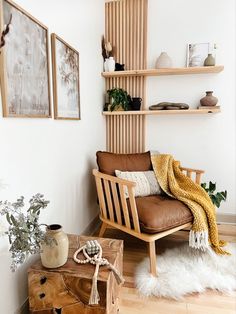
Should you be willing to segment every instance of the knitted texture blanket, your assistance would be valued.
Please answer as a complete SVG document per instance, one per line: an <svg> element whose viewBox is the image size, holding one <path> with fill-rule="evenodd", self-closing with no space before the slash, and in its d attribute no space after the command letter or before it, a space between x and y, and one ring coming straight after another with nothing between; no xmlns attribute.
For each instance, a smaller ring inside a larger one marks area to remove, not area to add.
<svg viewBox="0 0 236 314"><path fill-rule="evenodd" d="M183 202L190 210L194 217L192 226L189 237L189 244L191 247L205 250L211 245L214 251L219 254L230 254L221 248L226 244L224 241L220 241L218 235L218 230L216 220L215 208L207 192L199 185L195 183L181 171L179 161L175 161L171 155L163 154L155 154L151 156L153 168L159 183L164 192L171 197Z"/></svg>

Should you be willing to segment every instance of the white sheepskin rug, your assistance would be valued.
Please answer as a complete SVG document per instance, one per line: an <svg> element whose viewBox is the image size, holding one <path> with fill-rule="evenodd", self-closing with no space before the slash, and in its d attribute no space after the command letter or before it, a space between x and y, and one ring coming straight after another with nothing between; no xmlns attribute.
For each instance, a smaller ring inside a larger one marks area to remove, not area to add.
<svg viewBox="0 0 236 314"><path fill-rule="evenodd" d="M149 259L147 258L137 267L135 279L136 283L136 286L142 295L147 296L152 296L163 297L180 300L184 295L196 292L203 292L207 289L215 289L224 293L229 293L236 289L236 245L230 244L225 248L233 255L229 256L222 256L216 254L210 249L205 252L195 249L190 248L187 243L179 247L166 250L163 254L157 256L157 263L158 277L152 276L149 272Z"/></svg>

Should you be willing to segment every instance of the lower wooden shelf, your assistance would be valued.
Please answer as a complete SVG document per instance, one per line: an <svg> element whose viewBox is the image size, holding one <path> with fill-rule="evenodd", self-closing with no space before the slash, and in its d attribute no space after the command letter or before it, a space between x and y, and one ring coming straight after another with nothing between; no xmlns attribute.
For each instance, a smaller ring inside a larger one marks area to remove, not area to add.
<svg viewBox="0 0 236 314"><path fill-rule="evenodd" d="M210 114L217 113L221 112L220 108L215 108L217 109L211 108L213 109L194 109L174 110L151 110L131 111L111 111L113 112L108 111L104 111L103 114L104 115L149 115L174 115L198 114Z"/></svg>

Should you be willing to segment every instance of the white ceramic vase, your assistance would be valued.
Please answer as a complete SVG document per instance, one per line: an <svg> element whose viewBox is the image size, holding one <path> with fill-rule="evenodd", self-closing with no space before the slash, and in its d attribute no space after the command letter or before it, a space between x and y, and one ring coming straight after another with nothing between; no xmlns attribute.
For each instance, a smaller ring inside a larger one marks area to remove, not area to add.
<svg viewBox="0 0 236 314"><path fill-rule="evenodd" d="M108 71L111 72L115 71L115 61L113 57L109 57L109 59L107 61Z"/></svg>
<svg viewBox="0 0 236 314"><path fill-rule="evenodd" d="M161 52L160 56L157 59L156 64L156 68L171 68L173 65L172 60L168 55L166 52Z"/></svg>
<svg viewBox="0 0 236 314"><path fill-rule="evenodd" d="M107 72L108 72L108 60L110 59L106 58L104 62L104 71Z"/></svg>
<svg viewBox="0 0 236 314"><path fill-rule="evenodd" d="M46 236L50 238L55 240L56 241L51 241L50 245L45 243L41 245L42 252L41 253L40 252L42 265L47 268L57 268L63 265L67 262L69 249L69 241L66 233L63 232L62 227L61 225L54 224L47 227Z"/></svg>

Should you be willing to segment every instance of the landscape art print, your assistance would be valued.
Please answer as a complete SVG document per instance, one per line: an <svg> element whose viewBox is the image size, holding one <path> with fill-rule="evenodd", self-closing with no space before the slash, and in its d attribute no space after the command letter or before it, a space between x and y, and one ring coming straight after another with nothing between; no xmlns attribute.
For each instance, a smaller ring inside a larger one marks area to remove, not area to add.
<svg viewBox="0 0 236 314"><path fill-rule="evenodd" d="M1 65L1 87L3 110L3 116L8 117L50 117L50 88L49 69L48 46L48 31L46 27L21 8L9 0L1 0L1 26L7 23L12 15L11 23L9 32L6 37L6 42L4 47L1 51L0 59Z"/></svg>
<svg viewBox="0 0 236 314"><path fill-rule="evenodd" d="M80 100L79 77L79 53L62 39L55 34L51 34L52 50L53 78L54 111L54 115L55 119L61 119L80 120Z"/></svg>

